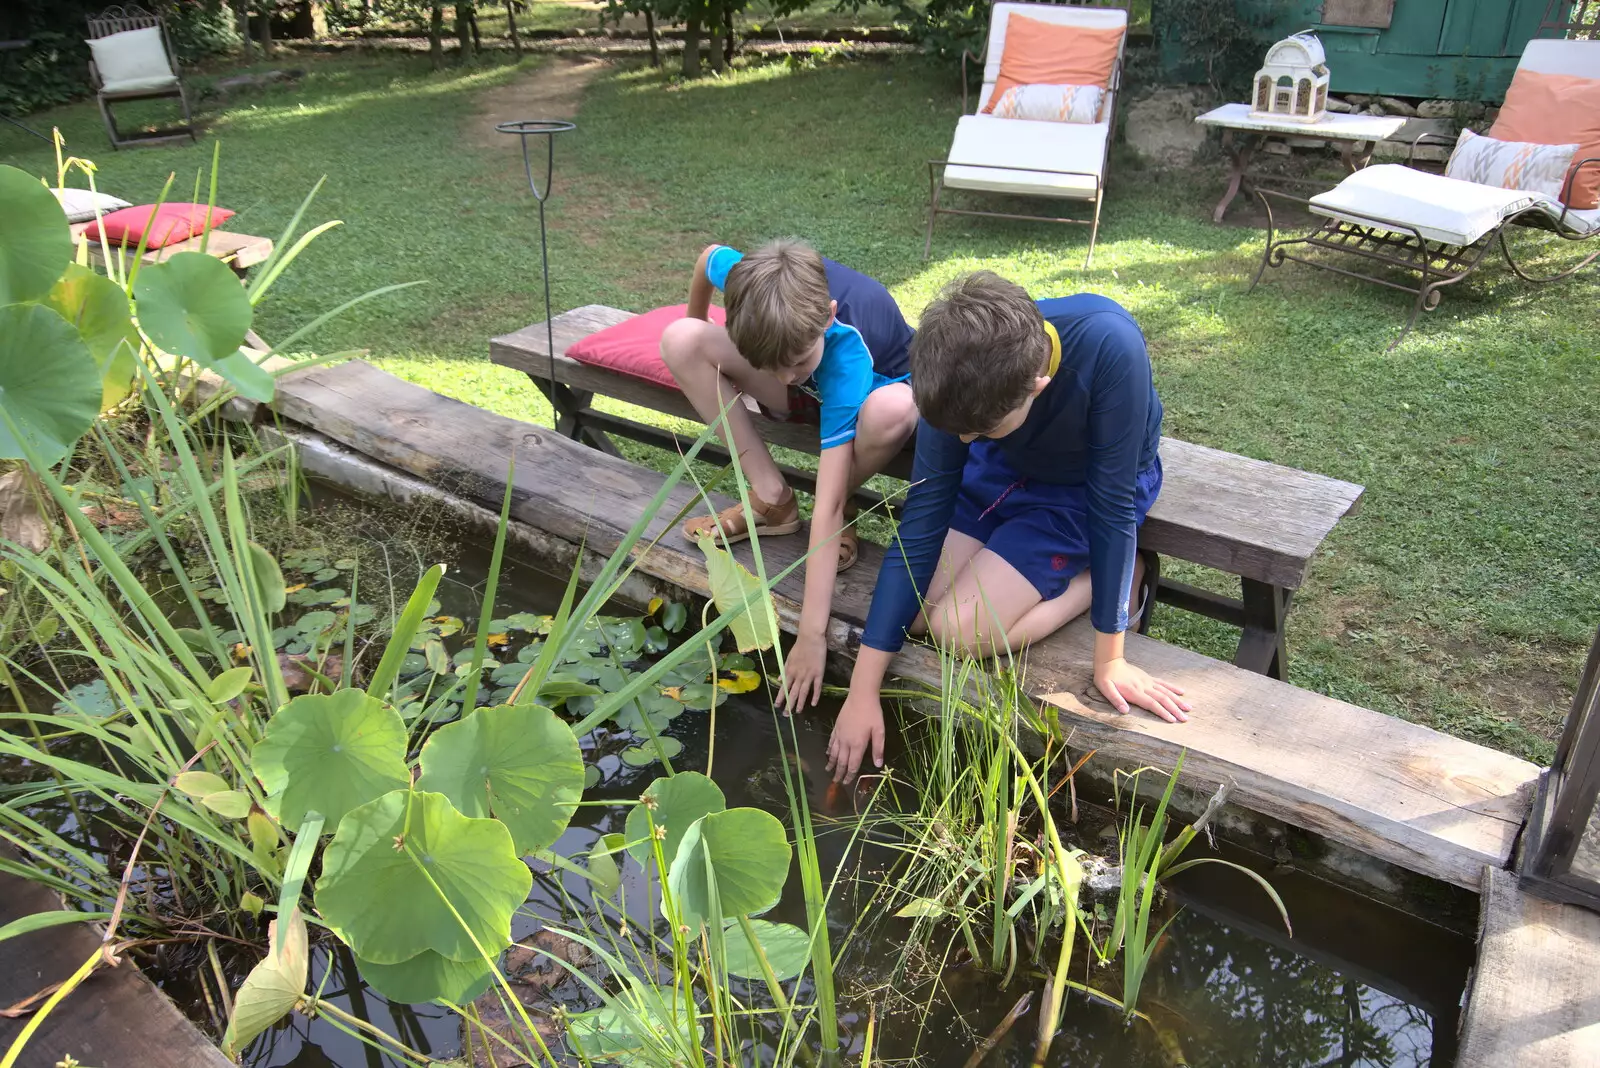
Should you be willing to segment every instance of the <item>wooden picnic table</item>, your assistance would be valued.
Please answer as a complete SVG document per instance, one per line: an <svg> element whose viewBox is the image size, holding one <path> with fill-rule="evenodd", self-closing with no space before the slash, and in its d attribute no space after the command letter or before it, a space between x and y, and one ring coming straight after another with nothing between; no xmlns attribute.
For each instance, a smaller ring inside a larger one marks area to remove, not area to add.
<svg viewBox="0 0 1600 1068"><path fill-rule="evenodd" d="M1235 598L1162 576L1157 595L1161 601L1229 623L1242 629L1234 664L1281 679L1287 675L1286 620L1294 592L1304 583L1312 557L1339 520L1354 511L1363 493L1362 486L1166 437L1160 447L1164 470L1163 490L1141 529L1140 547L1239 577L1240 596ZM698 415L682 392L560 355L582 337L630 318L633 313L593 304L559 315L551 322L556 356L550 358L543 321L489 342L493 363L522 371L553 402L559 433L617 456L612 434L675 451L687 448L693 440L646 423L594 409L591 402L597 393L668 415L700 422ZM815 454L820 450L817 426L770 420L753 411L755 427L769 443ZM911 445L885 468L887 474L908 479L913 454ZM786 477L802 488L814 488L813 475L785 466ZM708 446L699 454L711 462L728 463L726 451Z"/></svg>
<svg viewBox="0 0 1600 1068"><path fill-rule="evenodd" d="M212 229L205 241L199 235L158 249L147 249L141 261L147 264L159 263L180 252L200 252L205 244L203 251L223 261L243 279L249 268L266 260L272 253L274 245L273 239ZM91 260L98 266L104 266L101 243L89 240L88 247ZM85 222L71 225L70 229L74 242L91 223ZM123 254L130 257L135 249L131 246ZM113 256L117 255L116 246L113 246Z"/></svg>
<svg viewBox="0 0 1600 1068"><path fill-rule="evenodd" d="M1407 123L1405 117L1395 117L1328 113L1317 123L1301 123L1279 118L1252 118L1249 104L1229 103L1196 118L1196 123L1221 129L1223 133L1222 146L1231 162L1225 193L1213 211L1213 222L1221 223L1227 209L1240 192L1252 192L1248 169L1258 149L1269 140L1299 138L1333 141L1338 145L1344 165L1352 173L1368 165L1377 142L1393 137Z"/></svg>

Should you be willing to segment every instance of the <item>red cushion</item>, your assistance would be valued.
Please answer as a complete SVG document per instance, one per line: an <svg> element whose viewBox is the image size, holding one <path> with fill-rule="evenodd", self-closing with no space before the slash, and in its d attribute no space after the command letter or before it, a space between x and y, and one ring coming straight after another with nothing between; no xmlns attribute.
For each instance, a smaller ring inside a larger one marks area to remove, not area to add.
<svg viewBox="0 0 1600 1068"><path fill-rule="evenodd" d="M655 309L585 337L568 348L564 355L583 363L604 368L664 387L678 389L677 383L660 356L660 340L669 324L685 317L688 305L681 304ZM725 325L725 315L722 307L710 306L708 320L717 325Z"/></svg>
<svg viewBox="0 0 1600 1068"><path fill-rule="evenodd" d="M180 242L204 232L207 228L207 205L188 203L165 203L159 206L149 204L125 208L105 215L85 228L84 234L91 241L100 241L102 230L108 243L136 247L144 236L147 249L157 249ZM209 228L215 228L233 216L236 212L215 206L209 217Z"/></svg>

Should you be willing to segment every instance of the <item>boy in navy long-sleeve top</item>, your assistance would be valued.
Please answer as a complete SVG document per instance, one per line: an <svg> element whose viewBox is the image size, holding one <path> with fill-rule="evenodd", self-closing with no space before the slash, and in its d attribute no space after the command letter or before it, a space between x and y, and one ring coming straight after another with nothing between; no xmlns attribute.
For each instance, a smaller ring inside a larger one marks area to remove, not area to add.
<svg viewBox="0 0 1600 1068"><path fill-rule="evenodd" d="M1158 450L1162 412L1142 334L1127 310L1107 298L1089 294L1034 302L1021 287L985 270L959 279L926 309L910 349L912 387L920 417L912 482L896 539L883 560L850 690L830 741L830 772L848 782L868 752L882 765L881 682L906 633L932 633L942 644L985 656L1018 649L1053 632L1088 609L1096 633L1094 681L1103 696L1122 712L1136 704L1169 721L1183 721L1190 708L1180 689L1152 677L1123 658L1124 635L1140 606L1129 605L1144 570L1137 549L1137 530L1160 490L1162 474Z"/></svg>

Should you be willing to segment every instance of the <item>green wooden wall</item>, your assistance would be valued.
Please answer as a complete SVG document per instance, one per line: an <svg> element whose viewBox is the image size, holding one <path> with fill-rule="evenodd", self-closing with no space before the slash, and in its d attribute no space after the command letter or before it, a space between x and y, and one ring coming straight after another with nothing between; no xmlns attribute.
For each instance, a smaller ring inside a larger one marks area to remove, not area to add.
<svg viewBox="0 0 1600 1068"><path fill-rule="evenodd" d="M1234 0L1240 16L1261 30L1263 57L1270 42L1309 28L1325 43L1332 92L1501 101L1525 44L1536 34L1548 0L1394 0L1392 22L1385 30L1323 24L1324 0ZM1162 40L1162 67L1170 76L1193 76L1192 64L1160 22L1161 10L1158 2L1156 29Z"/></svg>

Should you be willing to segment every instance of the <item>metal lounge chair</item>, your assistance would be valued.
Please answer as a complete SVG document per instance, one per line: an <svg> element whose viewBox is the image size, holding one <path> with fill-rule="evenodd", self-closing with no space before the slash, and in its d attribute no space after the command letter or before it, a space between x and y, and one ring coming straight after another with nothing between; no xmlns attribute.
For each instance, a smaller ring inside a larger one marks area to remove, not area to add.
<svg viewBox="0 0 1600 1068"><path fill-rule="evenodd" d="M1091 229L1086 268L1092 261L1115 122L1128 17L1124 7L1095 5L1092 0L1070 0L1061 4L995 2L985 45L983 82L973 113L968 113L967 63L980 58L967 51L962 56L963 110L947 158L929 161L929 212L924 258L929 257L935 220L941 213L1089 225ZM1042 21L1099 30L1123 28L1124 36L1097 123L1064 123L998 117L981 113L995 91L1009 18L1014 13ZM1041 216L948 207L940 202L946 189L1053 198L1093 203L1092 218Z"/></svg>
<svg viewBox="0 0 1600 1068"><path fill-rule="evenodd" d="M1569 267L1547 276L1530 273L1514 256L1505 236L1510 225L1537 227L1568 241L1581 242L1600 237L1600 209L1577 210L1546 194L1489 186L1416 169L1414 145L1409 165L1384 164L1355 172L1333 189L1307 200L1264 188L1256 191L1267 214L1267 246L1250 288L1253 292L1267 269L1292 261L1410 293L1416 296L1405 327L1389 348L1394 348L1408 334L1423 311L1438 307L1445 287L1461 282L1477 268L1492 247L1498 246L1512 272L1529 283L1547 283L1570 277L1600 257L1600 247ZM1518 66L1542 73L1600 78L1600 39L1592 40L1531 40ZM1306 236L1279 237L1272 209L1274 201L1299 203L1324 220ZM1579 159L1564 188L1569 192L1579 169L1600 168L1600 157Z"/></svg>
<svg viewBox="0 0 1600 1068"><path fill-rule="evenodd" d="M114 148L196 136L175 50L161 18L135 5L111 7L87 18L87 39L93 57L89 63L90 78L107 131ZM177 97L183 114L183 124L148 134L125 136L119 133L111 110L114 102Z"/></svg>

